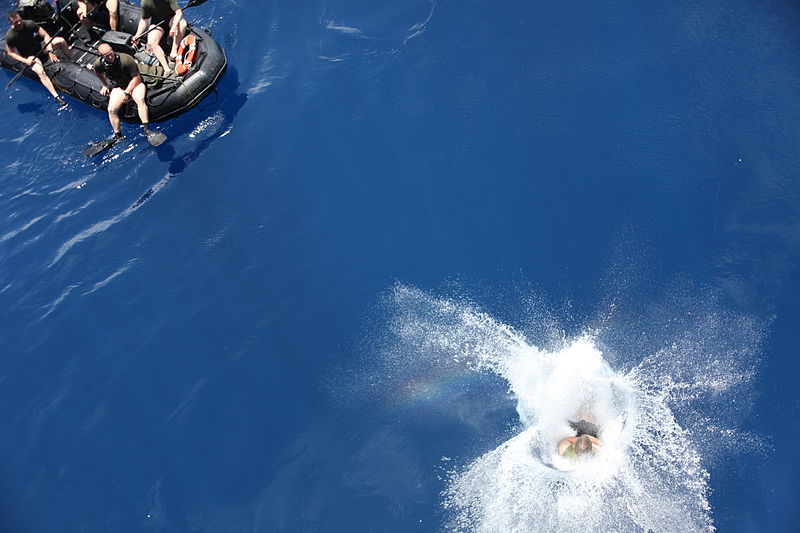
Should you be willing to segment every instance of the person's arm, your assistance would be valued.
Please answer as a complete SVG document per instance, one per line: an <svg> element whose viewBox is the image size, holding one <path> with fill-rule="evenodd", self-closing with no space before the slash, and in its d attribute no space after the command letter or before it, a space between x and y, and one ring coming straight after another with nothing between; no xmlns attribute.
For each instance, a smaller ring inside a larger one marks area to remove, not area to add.
<svg viewBox="0 0 800 533"><path fill-rule="evenodd" d="M39 26L37 32L39 36L47 45L46 51L52 61L56 62L60 61L54 52L51 36L46 32L43 27Z"/></svg>
<svg viewBox="0 0 800 533"><path fill-rule="evenodd" d="M603 450L603 443L597 438L592 436L588 436L591 441L593 450L597 451L598 452L602 452Z"/></svg>
<svg viewBox="0 0 800 533"><path fill-rule="evenodd" d="M50 40L50 36L43 27L39 26L37 30L36 29L37 33L41 39L46 42Z"/></svg>
<svg viewBox="0 0 800 533"><path fill-rule="evenodd" d="M557 448L559 455L563 454L565 449L577 439L577 437L566 437L560 441Z"/></svg>
<svg viewBox="0 0 800 533"><path fill-rule="evenodd" d="M142 81L141 75L139 74L133 77L127 86L123 91L129 100L132 96L132 92Z"/></svg>
<svg viewBox="0 0 800 533"><path fill-rule="evenodd" d="M105 96L109 93L110 89L106 78L103 73L99 72L95 69L95 74L101 82L102 86L100 90L100 94Z"/></svg>
<svg viewBox="0 0 800 533"><path fill-rule="evenodd" d="M20 62L24 63L28 65L32 65L35 60L35 56L24 57L20 55L14 47L10 45L6 41L6 54L13 59Z"/></svg>
<svg viewBox="0 0 800 533"><path fill-rule="evenodd" d="M173 23L170 28L169 34L171 38L174 38L178 31L179 25L182 19L182 9L177 9L174 14L173 19Z"/></svg>
<svg viewBox="0 0 800 533"><path fill-rule="evenodd" d="M150 19L149 15L146 19L143 15L138 24L137 29L132 38L132 41L135 42L140 38L145 31L145 30L149 25Z"/></svg>

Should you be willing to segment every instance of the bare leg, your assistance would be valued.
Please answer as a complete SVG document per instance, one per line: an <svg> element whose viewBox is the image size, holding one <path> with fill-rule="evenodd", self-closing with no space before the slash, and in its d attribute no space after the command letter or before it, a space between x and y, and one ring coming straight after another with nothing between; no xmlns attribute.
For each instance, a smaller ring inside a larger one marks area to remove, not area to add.
<svg viewBox="0 0 800 533"><path fill-rule="evenodd" d="M164 68L165 74L169 71L169 66L164 52L159 43L164 34L164 30L160 27L158 27L151 31L148 36L148 43L151 47L154 54L163 68Z"/></svg>
<svg viewBox="0 0 800 533"><path fill-rule="evenodd" d="M64 38L60 37L55 37L52 41L52 45L54 48L56 47L61 50L65 57L70 61L74 61L70 48Z"/></svg>
<svg viewBox="0 0 800 533"><path fill-rule="evenodd" d="M120 126L120 119L118 113L123 104L125 99L125 95L123 90L118 87L114 88L109 96L108 111L110 123L115 134L121 133Z"/></svg>
<svg viewBox="0 0 800 533"><path fill-rule="evenodd" d="M39 77L40 81L54 98L58 98L58 94L54 86L54 85L45 72L44 68L40 60L37 58L31 68Z"/></svg>
<svg viewBox="0 0 800 533"><path fill-rule="evenodd" d="M118 30L118 0L107 0L105 5L109 12L109 25L111 30L116 31Z"/></svg>
<svg viewBox="0 0 800 533"><path fill-rule="evenodd" d="M86 16L91 10L95 7L94 4L87 2L79 2L76 14L84 27L88 28L92 26L91 20Z"/></svg>
<svg viewBox="0 0 800 533"><path fill-rule="evenodd" d="M187 26L187 23L185 19L181 19L180 24L179 22L177 33L174 39L173 39L170 57L176 57L177 53L177 49L180 43L184 38Z"/></svg>
<svg viewBox="0 0 800 533"><path fill-rule="evenodd" d="M148 109L145 98L146 94L146 87L144 83L141 83L135 87L132 93L132 97L136 104L139 117L142 124L149 124L149 116Z"/></svg>

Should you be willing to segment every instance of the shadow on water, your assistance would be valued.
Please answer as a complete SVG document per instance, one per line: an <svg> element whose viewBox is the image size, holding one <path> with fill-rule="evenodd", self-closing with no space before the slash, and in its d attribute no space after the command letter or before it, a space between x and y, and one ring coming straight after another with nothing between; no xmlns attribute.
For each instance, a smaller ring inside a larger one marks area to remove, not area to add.
<svg viewBox="0 0 800 533"><path fill-rule="evenodd" d="M169 172L143 194L132 204L120 213L97 223L76 235L60 246L49 266L55 265L77 244L105 230L127 217L155 194L166 186L170 179L185 168L212 144L214 140L225 135L230 129L236 116L246 102L246 94L236 92L239 85L235 70L219 87L223 95L220 101L220 107L212 116L207 116L199 111L187 113L180 121L176 121L174 130L169 131L175 141L174 145L162 145L155 151L161 162L170 162ZM192 131L188 135L190 143L194 144L194 140L201 134L206 134L205 138L196 142L194 148L176 157L176 147L185 146L185 140L180 139L187 131ZM194 124L194 129L186 130L186 124ZM204 116L203 120L197 120L197 116Z"/></svg>
<svg viewBox="0 0 800 533"><path fill-rule="evenodd" d="M175 147L167 142L156 150L157 157L164 163L170 162L168 174L154 186L150 188L133 204L132 208L137 208L150 198L154 193L165 185L167 181L183 172L191 162L195 161L213 142L226 134L230 129L237 115L247 101L247 93L237 91L240 85L236 69L229 68L227 72L216 88L216 101L210 95L196 108L187 114L186 118L193 118L206 117L199 120L181 120L177 128L171 132L173 138L189 136L198 129L198 124L209 118L212 110L217 107L216 115L222 118L215 126L215 133L211 135L194 145L192 149L180 155L176 155Z"/></svg>
<svg viewBox="0 0 800 533"><path fill-rule="evenodd" d="M39 115L44 114L44 104L37 102L26 102L28 103L18 104L18 110L21 114L28 113L33 113Z"/></svg>

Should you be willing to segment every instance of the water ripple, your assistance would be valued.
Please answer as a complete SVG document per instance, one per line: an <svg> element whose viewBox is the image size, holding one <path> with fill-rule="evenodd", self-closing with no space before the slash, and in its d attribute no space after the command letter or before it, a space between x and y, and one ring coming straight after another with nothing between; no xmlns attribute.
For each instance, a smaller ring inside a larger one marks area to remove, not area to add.
<svg viewBox="0 0 800 533"><path fill-rule="evenodd" d="M168 173L135 202L135 203L120 213L114 216L96 223L71 238L59 247L52 261L48 264L47 268L50 268L56 264L76 245L89 238L99 235L126 218L139 208L142 204L165 186L167 182L173 175Z"/></svg>
<svg viewBox="0 0 800 533"><path fill-rule="evenodd" d="M404 45L409 41L423 34L427 30L427 25L433 17L434 11L436 7L436 1L434 0L431 3L431 9L429 13L427 18L422 22L415 24L408 29L413 32L413 33L406 38L403 42Z"/></svg>
<svg viewBox="0 0 800 533"><path fill-rule="evenodd" d="M100 289L106 286L112 281L129 270L131 266L136 262L135 258L123 266L104 279L96 283L87 291L81 294L84 295L88 295L95 292Z"/></svg>
<svg viewBox="0 0 800 533"><path fill-rule="evenodd" d="M20 233L26 230L35 224L42 219L46 217L46 215L41 215L31 220L22 226L16 229L10 231L1 236L0 237L0 244L14 237Z"/></svg>
<svg viewBox="0 0 800 533"><path fill-rule="evenodd" d="M69 296L73 290L81 285L80 281L79 283L74 284L70 285L52 302L44 307L45 311L43 315L36 321L36 323L40 322L52 313L61 303L65 299Z"/></svg>

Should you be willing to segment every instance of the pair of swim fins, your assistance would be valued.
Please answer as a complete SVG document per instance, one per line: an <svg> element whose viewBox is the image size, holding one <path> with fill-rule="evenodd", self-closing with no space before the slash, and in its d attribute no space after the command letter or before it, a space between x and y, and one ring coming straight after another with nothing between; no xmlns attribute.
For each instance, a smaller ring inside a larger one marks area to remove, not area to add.
<svg viewBox="0 0 800 533"><path fill-rule="evenodd" d="M109 149L119 142L122 138L122 136L112 135L112 136L104 140L91 143L83 150L83 154L87 157L93 157ZM153 130L149 130L145 134L150 145L155 147L160 145L166 141L167 137L164 133Z"/></svg>

